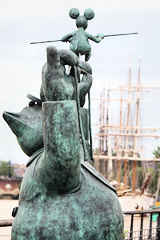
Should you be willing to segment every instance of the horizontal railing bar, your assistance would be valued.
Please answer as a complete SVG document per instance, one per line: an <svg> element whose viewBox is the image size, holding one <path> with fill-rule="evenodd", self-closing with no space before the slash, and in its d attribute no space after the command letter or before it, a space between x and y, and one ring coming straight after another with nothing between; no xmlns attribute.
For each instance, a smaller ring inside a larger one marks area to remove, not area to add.
<svg viewBox="0 0 160 240"><path fill-rule="evenodd" d="M5 220L0 220L0 227L5 227L12 226L12 224L13 220L11 219L3 219Z"/></svg>
<svg viewBox="0 0 160 240"><path fill-rule="evenodd" d="M160 213L160 209L154 209L152 210L140 210L126 211L122 213L125 215L139 214L145 214L150 213L148 214L153 213Z"/></svg>

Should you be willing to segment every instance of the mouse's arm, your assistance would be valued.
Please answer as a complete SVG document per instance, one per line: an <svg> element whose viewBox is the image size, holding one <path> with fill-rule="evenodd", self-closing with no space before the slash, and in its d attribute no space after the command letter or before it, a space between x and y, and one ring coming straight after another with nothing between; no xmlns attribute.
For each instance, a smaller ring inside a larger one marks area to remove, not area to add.
<svg viewBox="0 0 160 240"><path fill-rule="evenodd" d="M67 34L61 38L61 41L65 42L70 41L70 37L71 39L73 35L73 33L69 33Z"/></svg>
<svg viewBox="0 0 160 240"><path fill-rule="evenodd" d="M100 34L95 36L92 35L88 33L87 34L88 39L89 39L97 43L101 42L101 41L104 37L104 36Z"/></svg>

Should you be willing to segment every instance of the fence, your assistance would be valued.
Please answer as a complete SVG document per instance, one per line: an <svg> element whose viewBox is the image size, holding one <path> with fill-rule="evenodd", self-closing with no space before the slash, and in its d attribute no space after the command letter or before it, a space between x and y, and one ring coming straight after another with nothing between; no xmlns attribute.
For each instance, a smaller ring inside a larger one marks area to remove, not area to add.
<svg viewBox="0 0 160 240"><path fill-rule="evenodd" d="M124 229L125 240L160 240L160 209L154 209L156 210L138 211L131 211L123 212L125 221L125 231Z"/></svg>
<svg viewBox="0 0 160 240"><path fill-rule="evenodd" d="M0 240L10 240L11 238L11 232L12 220L7 220L9 219L5 220L1 220L0 218Z"/></svg>

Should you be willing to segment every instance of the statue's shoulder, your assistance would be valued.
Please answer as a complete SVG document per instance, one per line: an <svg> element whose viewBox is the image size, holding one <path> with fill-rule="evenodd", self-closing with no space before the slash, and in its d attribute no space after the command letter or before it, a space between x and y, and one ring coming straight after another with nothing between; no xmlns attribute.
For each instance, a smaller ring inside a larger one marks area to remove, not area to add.
<svg viewBox="0 0 160 240"><path fill-rule="evenodd" d="M116 189L110 184L108 180L101 175L99 173L92 165L87 162L81 162L81 166L84 171L85 171L90 175L96 180L100 183L102 184L111 190L116 193Z"/></svg>
<svg viewBox="0 0 160 240"><path fill-rule="evenodd" d="M42 148L32 155L32 156L26 166L27 167L24 175L20 190L20 202L23 201L28 201L32 200L38 196L43 195L45 195L46 189L42 181L39 181L39 179L37 175L37 169L38 163L40 159L43 155L43 148Z"/></svg>

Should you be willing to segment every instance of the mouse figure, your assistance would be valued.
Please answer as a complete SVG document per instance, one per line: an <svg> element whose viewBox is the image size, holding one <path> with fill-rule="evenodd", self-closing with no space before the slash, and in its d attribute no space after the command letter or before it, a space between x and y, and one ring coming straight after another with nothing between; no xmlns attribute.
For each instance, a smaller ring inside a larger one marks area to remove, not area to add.
<svg viewBox="0 0 160 240"><path fill-rule="evenodd" d="M87 61L90 59L91 55L91 47L89 43L89 40L91 40L97 43L99 43L104 37L103 33L96 36L94 36L85 31L88 25L88 20L90 20L94 18L95 14L93 10L89 8L84 11L84 15L82 16L80 16L79 10L76 8L71 8L69 12L69 16L74 19L76 19L76 22L77 30L73 32L66 34L63 38L62 36L61 41L66 42L68 41L70 44L70 48L77 56L81 55L85 55L85 61Z"/></svg>

